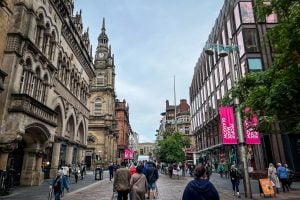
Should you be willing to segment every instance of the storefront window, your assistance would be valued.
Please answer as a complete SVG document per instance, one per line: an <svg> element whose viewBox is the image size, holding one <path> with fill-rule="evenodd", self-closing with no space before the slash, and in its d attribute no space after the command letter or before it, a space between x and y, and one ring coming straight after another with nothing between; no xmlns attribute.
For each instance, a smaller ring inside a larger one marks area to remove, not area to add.
<svg viewBox="0 0 300 200"><path fill-rule="evenodd" d="M262 62L260 58L249 58L248 60L248 64L249 70L250 72L261 71L262 69Z"/></svg>

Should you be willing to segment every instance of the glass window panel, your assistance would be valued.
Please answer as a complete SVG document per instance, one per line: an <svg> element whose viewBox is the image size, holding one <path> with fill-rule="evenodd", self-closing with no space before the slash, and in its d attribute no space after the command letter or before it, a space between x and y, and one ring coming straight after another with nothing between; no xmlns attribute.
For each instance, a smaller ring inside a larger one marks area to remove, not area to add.
<svg viewBox="0 0 300 200"><path fill-rule="evenodd" d="M210 77L210 80L211 90L214 91L213 79L213 75L211 73Z"/></svg>
<svg viewBox="0 0 300 200"><path fill-rule="evenodd" d="M223 28L222 33L222 44L225 45L226 45L226 39L225 34L225 30Z"/></svg>
<svg viewBox="0 0 300 200"><path fill-rule="evenodd" d="M273 13L266 17L266 22L269 23L278 23L278 20L277 15L274 11ZM264 4L269 5L270 5L271 2L264 2Z"/></svg>
<svg viewBox="0 0 300 200"><path fill-rule="evenodd" d="M270 14L270 15L266 17L266 22L269 23L278 23L278 21L277 14L273 13L274 14Z"/></svg>
<svg viewBox="0 0 300 200"><path fill-rule="evenodd" d="M220 82L222 82L224 78L223 75L223 66L221 62L219 64L219 72Z"/></svg>
<svg viewBox="0 0 300 200"><path fill-rule="evenodd" d="M219 84L219 77L217 68L215 68L214 73L216 86L220 85Z"/></svg>
<svg viewBox="0 0 300 200"><path fill-rule="evenodd" d="M228 19L227 24L227 26L228 38L232 38L232 34L231 25L230 19Z"/></svg>
<svg viewBox="0 0 300 200"><path fill-rule="evenodd" d="M240 7L241 13L242 23L253 23L255 22L254 17L253 11L252 2L240 2Z"/></svg>
<svg viewBox="0 0 300 200"><path fill-rule="evenodd" d="M238 39L239 50L240 56L241 57L244 55L245 51L243 37L242 32L239 32L238 35L237 39Z"/></svg>
<svg viewBox="0 0 300 200"><path fill-rule="evenodd" d="M246 73L246 69L245 62L244 60L241 64L241 67L242 77L244 77Z"/></svg>
<svg viewBox="0 0 300 200"><path fill-rule="evenodd" d="M262 69L262 62L260 58L250 58L249 57L248 62L249 71L261 71Z"/></svg>
<svg viewBox="0 0 300 200"><path fill-rule="evenodd" d="M254 53L259 51L258 44L257 34L256 29L245 29L243 33L244 35L244 42L245 40L244 45L245 51L248 53Z"/></svg>
<svg viewBox="0 0 300 200"><path fill-rule="evenodd" d="M224 86L224 85L223 83L221 86L221 93L222 99L225 93Z"/></svg>
<svg viewBox="0 0 300 200"><path fill-rule="evenodd" d="M237 5L234 10L234 15L236 28L237 30L239 26L240 26L241 22L239 10L239 6Z"/></svg>
<svg viewBox="0 0 300 200"><path fill-rule="evenodd" d="M227 88L229 91L232 87L231 81L230 77L228 77L227 82Z"/></svg>
<svg viewBox="0 0 300 200"><path fill-rule="evenodd" d="M229 65L229 60L227 55L224 59L225 67L225 71L226 75L230 72Z"/></svg>
<svg viewBox="0 0 300 200"><path fill-rule="evenodd" d="M212 105L213 109L217 109L216 108L215 95L212 95Z"/></svg>

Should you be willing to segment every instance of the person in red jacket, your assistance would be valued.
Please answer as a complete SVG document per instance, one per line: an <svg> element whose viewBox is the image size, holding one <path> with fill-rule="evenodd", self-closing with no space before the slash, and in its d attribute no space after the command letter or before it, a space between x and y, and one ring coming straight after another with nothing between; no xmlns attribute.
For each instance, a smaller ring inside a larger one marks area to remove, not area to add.
<svg viewBox="0 0 300 200"><path fill-rule="evenodd" d="M134 163L132 163L129 169L130 171L131 177L135 172L136 174L136 167Z"/></svg>

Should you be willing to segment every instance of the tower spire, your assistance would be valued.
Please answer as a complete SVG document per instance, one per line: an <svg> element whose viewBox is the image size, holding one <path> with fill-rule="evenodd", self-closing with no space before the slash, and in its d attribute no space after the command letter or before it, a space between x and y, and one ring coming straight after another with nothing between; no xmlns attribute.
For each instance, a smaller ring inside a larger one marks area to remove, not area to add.
<svg viewBox="0 0 300 200"><path fill-rule="evenodd" d="M105 32L106 28L105 30L105 17L103 17L102 26L102 30L101 28L102 32Z"/></svg>
<svg viewBox="0 0 300 200"><path fill-rule="evenodd" d="M107 46L108 42L108 38L105 32L106 31L105 26L105 18L103 18L101 33L98 38L98 42L100 45L104 45Z"/></svg>

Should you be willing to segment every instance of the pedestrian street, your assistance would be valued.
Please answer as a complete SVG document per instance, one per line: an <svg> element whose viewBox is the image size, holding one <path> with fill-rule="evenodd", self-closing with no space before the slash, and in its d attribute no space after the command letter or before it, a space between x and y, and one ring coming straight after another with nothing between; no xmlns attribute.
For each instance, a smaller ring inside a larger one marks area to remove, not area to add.
<svg viewBox="0 0 300 200"><path fill-rule="evenodd" d="M111 200L113 188L113 182L109 181L108 171L104 171L103 180L94 180L94 174L92 171L88 171L84 179L80 180L76 184L71 177L70 191L69 193L65 192L65 194L62 198L62 200ZM181 200L183 192L187 183L193 179L191 176L180 177L174 176L171 180L168 175L160 174L157 184L159 193L159 199L164 200ZM44 200L48 198L49 184L47 179L41 186L29 187L15 187L8 196L0 196L0 200L23 200L24 198L32 200ZM214 185L219 193L221 200L225 200L244 199L244 191L243 184L241 181L240 187L241 199L233 195L230 179L222 178L217 174L213 173L210 180ZM300 182L295 182L292 186L293 190L287 193L280 192L274 199L300 199ZM253 199L264 199L263 196L259 196L258 181L253 179L251 182Z"/></svg>

